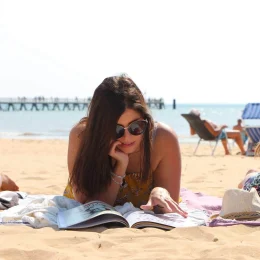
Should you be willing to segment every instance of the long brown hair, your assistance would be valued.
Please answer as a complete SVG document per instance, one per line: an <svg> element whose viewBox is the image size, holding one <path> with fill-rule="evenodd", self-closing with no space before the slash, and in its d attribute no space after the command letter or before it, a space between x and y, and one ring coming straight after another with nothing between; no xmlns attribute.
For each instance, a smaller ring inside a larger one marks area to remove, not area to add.
<svg viewBox="0 0 260 260"><path fill-rule="evenodd" d="M141 147L141 158L140 173L141 181L145 181L149 176L151 168L151 146L152 132L154 124L143 96L141 92L132 79L125 75L105 78L101 84L97 87L95 91L89 107L86 127L81 136L82 141L76 158L70 180L70 184L76 187L77 192L81 192L91 197L106 190L111 181L112 160L108 154L109 152L111 140L116 140L116 127L118 120L127 108L139 112L142 117L148 121L148 126L143 136Z"/></svg>

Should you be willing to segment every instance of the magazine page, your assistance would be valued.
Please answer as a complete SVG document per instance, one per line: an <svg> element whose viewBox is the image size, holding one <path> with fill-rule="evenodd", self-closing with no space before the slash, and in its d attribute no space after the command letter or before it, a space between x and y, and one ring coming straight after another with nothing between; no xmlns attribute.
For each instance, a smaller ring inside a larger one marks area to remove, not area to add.
<svg viewBox="0 0 260 260"><path fill-rule="evenodd" d="M95 219L99 216L103 215L107 215L107 221L103 223L108 223L109 222L114 220L112 219L123 219L122 215L118 212L111 206L110 205L100 201L93 201L88 203L87 203L71 209L63 211L58 212L57 219L58 227L62 229L63 228L67 228L72 226L79 227L80 227L80 223L86 222L86 223L91 220L92 226L95 225ZM105 219L105 217L104 217L99 220L99 223L96 225L102 224L101 222L100 224L101 219Z"/></svg>
<svg viewBox="0 0 260 260"><path fill-rule="evenodd" d="M67 227L63 227L65 228L60 227L60 229L75 229L88 228L106 224L110 224L114 226L129 227L129 225L126 219L119 215L115 215L114 213L107 211L109 213L101 214L95 217L74 225Z"/></svg>
<svg viewBox="0 0 260 260"><path fill-rule="evenodd" d="M194 209L195 210L189 210L188 212L188 216L189 217L185 218L176 213L156 214L152 211L144 211L140 210L126 213L123 218L126 218L128 222L130 227L142 228L147 226L151 227L151 226L163 228L163 226L168 227L189 227L205 225L208 217L207 216L202 210L198 210Z"/></svg>

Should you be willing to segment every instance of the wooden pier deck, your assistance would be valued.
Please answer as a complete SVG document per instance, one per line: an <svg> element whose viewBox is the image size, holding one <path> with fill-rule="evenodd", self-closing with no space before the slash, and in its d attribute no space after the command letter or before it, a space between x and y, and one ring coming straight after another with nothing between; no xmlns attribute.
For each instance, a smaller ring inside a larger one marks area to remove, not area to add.
<svg viewBox="0 0 260 260"><path fill-rule="evenodd" d="M80 99L76 98L75 99L63 98L46 98L42 97L36 98L27 98L0 98L0 111L45 111L43 110L52 111L56 110L61 111L69 110L67 111L73 110L71 111L78 110L85 110L89 105L91 98ZM149 98L146 102L149 108L155 108L160 109L165 108L165 105L163 99L151 99Z"/></svg>

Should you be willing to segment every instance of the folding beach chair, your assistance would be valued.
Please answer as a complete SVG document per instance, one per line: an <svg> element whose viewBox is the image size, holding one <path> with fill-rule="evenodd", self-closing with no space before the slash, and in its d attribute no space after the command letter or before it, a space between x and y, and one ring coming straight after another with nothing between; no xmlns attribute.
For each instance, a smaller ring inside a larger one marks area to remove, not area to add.
<svg viewBox="0 0 260 260"><path fill-rule="evenodd" d="M217 137L212 134L206 127L204 124L205 120L202 120L199 116L192 114L181 114L188 122L190 125L194 130L199 137L200 138L196 147L193 154L195 155L199 146L202 140L203 141L215 142L215 146L213 147L211 155L214 155L215 150L222 134L223 133L224 133L227 140L228 140L225 131L220 132L220 133Z"/></svg>
<svg viewBox="0 0 260 260"><path fill-rule="evenodd" d="M245 129L249 138L247 150L247 155L250 156L254 156L254 148L260 140L260 125L256 126L257 125L251 126L247 125L246 124ZM253 119L260 119L260 103L248 103L245 107L243 111L242 117L244 120Z"/></svg>

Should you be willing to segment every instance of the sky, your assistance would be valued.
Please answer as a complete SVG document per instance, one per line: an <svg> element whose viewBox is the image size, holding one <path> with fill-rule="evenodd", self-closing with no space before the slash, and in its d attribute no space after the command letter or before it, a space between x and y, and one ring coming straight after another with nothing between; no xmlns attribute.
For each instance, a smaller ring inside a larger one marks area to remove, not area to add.
<svg viewBox="0 0 260 260"><path fill-rule="evenodd" d="M172 103L173 98L179 103L239 103L258 102L259 98L255 94L260 85L260 1L233 1L225 0L211 1L137 0L126 1L122 0L79 0L75 1L59 0L22 0L0 0L0 97L36 96L55 97L83 98L92 96L95 89L105 77L124 72L131 76L147 98L164 98L166 103Z"/></svg>

